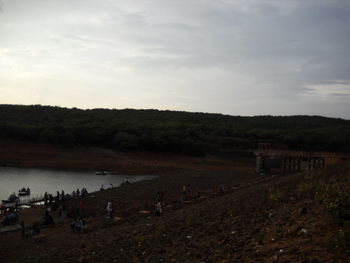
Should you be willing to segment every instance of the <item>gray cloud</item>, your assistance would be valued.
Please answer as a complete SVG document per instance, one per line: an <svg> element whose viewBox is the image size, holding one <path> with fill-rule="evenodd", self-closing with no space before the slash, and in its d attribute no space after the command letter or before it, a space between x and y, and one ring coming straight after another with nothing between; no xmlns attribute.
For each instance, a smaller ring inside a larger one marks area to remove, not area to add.
<svg viewBox="0 0 350 263"><path fill-rule="evenodd" d="M3 0L2 11L0 15L0 90L4 94L0 99L0 103L40 103L84 107L122 107L170 109L254 115L259 114L317 114L350 118L348 104L350 100L349 96L339 96L345 88L340 88L339 83L349 83L350 56L348 51L350 46L350 3L345 0L320 0L298 1L253 0L249 1L227 0L210 1L206 0L101 1L91 0L60 1L56 0Z"/></svg>

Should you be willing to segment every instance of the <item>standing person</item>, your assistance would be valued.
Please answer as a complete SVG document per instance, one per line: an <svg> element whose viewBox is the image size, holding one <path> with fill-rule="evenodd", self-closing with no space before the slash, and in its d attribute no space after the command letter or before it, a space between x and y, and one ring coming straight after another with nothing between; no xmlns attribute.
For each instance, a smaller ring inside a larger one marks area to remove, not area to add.
<svg viewBox="0 0 350 263"><path fill-rule="evenodd" d="M45 192L44 197L44 201L45 207L48 203L48 197L49 199L48 195L48 194L49 193Z"/></svg>
<svg viewBox="0 0 350 263"><path fill-rule="evenodd" d="M49 194L49 205L51 205L53 203L54 199L52 195L53 194Z"/></svg>
<svg viewBox="0 0 350 263"><path fill-rule="evenodd" d="M225 188L223 184L221 184L220 187L220 193L221 193L225 192Z"/></svg>
<svg viewBox="0 0 350 263"><path fill-rule="evenodd" d="M186 198L187 191L187 187L185 184L182 189L183 195L183 199L185 202Z"/></svg>
<svg viewBox="0 0 350 263"><path fill-rule="evenodd" d="M164 192L162 191L157 191L157 202L160 202L164 200Z"/></svg>
<svg viewBox="0 0 350 263"><path fill-rule="evenodd" d="M83 216L83 214L85 207L85 202L83 198L81 198L79 204L79 212L80 216Z"/></svg>
<svg viewBox="0 0 350 263"><path fill-rule="evenodd" d="M20 226L21 226L21 230L22 238L25 238L25 228L24 221L21 221Z"/></svg>
<svg viewBox="0 0 350 263"><path fill-rule="evenodd" d="M110 201L108 201L106 211L107 209L107 217L110 218L112 217L113 208L112 207L112 202Z"/></svg>
<svg viewBox="0 0 350 263"><path fill-rule="evenodd" d="M160 202L161 200L160 195L160 191L157 191L157 202Z"/></svg>
<svg viewBox="0 0 350 263"><path fill-rule="evenodd" d="M162 213L162 209L161 202L158 202L156 206L155 216L156 214L156 216L160 216Z"/></svg>

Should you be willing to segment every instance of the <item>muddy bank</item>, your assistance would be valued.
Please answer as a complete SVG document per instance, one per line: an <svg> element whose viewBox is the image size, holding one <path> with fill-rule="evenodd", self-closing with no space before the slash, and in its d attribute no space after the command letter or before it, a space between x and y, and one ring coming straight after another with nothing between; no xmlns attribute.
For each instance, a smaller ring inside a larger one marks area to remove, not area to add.
<svg viewBox="0 0 350 263"><path fill-rule="evenodd" d="M0 148L7 150L0 151L0 165L4 166L19 167L45 168L69 170L109 171L125 174L160 174L164 171L170 170L174 168L182 169L205 170L227 170L231 167L242 170L250 170L255 164L255 160L253 156L247 157L246 155L241 157L237 156L227 156L223 157L210 155L203 157L193 157L177 154L146 152L120 152L109 149L85 147L67 147L36 143L12 141L0 141Z"/></svg>

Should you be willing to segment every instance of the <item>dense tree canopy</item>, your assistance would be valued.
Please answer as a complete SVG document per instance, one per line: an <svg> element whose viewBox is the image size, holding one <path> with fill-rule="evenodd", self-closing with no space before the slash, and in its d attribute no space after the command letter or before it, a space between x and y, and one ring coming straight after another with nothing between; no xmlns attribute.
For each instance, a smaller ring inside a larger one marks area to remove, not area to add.
<svg viewBox="0 0 350 263"><path fill-rule="evenodd" d="M122 110L97 109L85 110L35 105L31 106L13 105L0 105L0 139L31 140L29 141L45 142L70 146L75 145L98 146L126 150L144 150L182 152L193 155L200 155L216 146L236 148L250 148L260 141L267 141L293 149L343 151L350 151L350 121L341 119L329 118L318 116L266 116L246 117L217 114L183 112L175 111L141 110L126 109Z"/></svg>

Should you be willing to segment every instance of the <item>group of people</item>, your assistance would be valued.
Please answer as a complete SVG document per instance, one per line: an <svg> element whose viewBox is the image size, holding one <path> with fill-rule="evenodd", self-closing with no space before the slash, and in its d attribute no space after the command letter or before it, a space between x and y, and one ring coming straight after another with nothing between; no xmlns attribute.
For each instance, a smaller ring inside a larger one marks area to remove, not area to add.
<svg viewBox="0 0 350 263"><path fill-rule="evenodd" d="M16 212L14 208L10 207L12 208L6 208L2 210L2 217L0 221L0 225L2 225L4 226L16 224L18 221L18 217Z"/></svg>
<svg viewBox="0 0 350 263"><path fill-rule="evenodd" d="M157 196L156 200L155 213L156 216L160 216L162 214L163 210L162 206L164 199L164 192L162 191L157 191ZM183 201L187 201L190 197L192 192L192 190L189 184L185 185L183 185L182 190L182 199ZM200 193L198 192L196 192L196 198L198 198L200 197ZM223 187L220 189L224 189Z"/></svg>
<svg viewBox="0 0 350 263"><path fill-rule="evenodd" d="M21 227L22 238L28 239L30 236L34 236L35 235L40 234L40 230L41 228L48 227L54 224L54 222L53 218L51 214L51 208L49 207L48 206L45 210L45 212L42 219L40 220L35 221L31 226L27 227L25 227L24 221L21 221L20 225Z"/></svg>
<svg viewBox="0 0 350 263"><path fill-rule="evenodd" d="M87 189L84 187L83 187L80 192L79 188L75 191L72 192L72 197L83 197L87 195L88 193Z"/></svg>
<svg viewBox="0 0 350 263"><path fill-rule="evenodd" d="M31 236L37 235L40 234L40 228L41 226L39 222L37 222L37 221L32 224L31 227L26 228L24 224L24 221L22 221L20 225L21 225L21 229L22 235L23 238L27 239Z"/></svg>
<svg viewBox="0 0 350 263"><path fill-rule="evenodd" d="M84 186L80 191L79 187L76 191L73 191L71 195L67 194L65 194L64 190L61 190L61 192L57 191L55 196L51 195L53 194L48 194L46 191L44 195L44 200L45 206L50 205L55 202L63 201L68 200L75 197L83 197L87 195L88 193L87 189Z"/></svg>
<svg viewBox="0 0 350 263"><path fill-rule="evenodd" d="M70 225L71 228L73 232L80 232L80 231L85 225L86 224L84 219L82 218L84 217L80 217L79 219L74 218Z"/></svg>
<svg viewBox="0 0 350 263"><path fill-rule="evenodd" d="M65 218L69 217L73 218L83 216L84 214L85 202L79 202L79 207L73 207L71 206L67 207L64 205L60 205L58 209L58 214L60 218Z"/></svg>
<svg viewBox="0 0 350 263"><path fill-rule="evenodd" d="M50 214L51 208L50 210L49 208L45 210L45 212L41 225L44 226L49 226L53 224L54 222L52 215Z"/></svg>
<svg viewBox="0 0 350 263"><path fill-rule="evenodd" d="M71 230L74 232L80 232L80 230L84 228L86 224L84 219L85 201L83 197L88 194L86 187L73 191L72 195L67 194L62 190L61 192L57 191L56 196L51 195L46 192L44 196L45 208L46 206L45 214L42 221L40 223L36 222L31 228L31 232L29 233L35 234L40 232L40 227L48 226L53 224L54 221L50 211L56 211L58 208L58 215L62 218L68 217L73 218L73 220L70 225ZM162 191L157 191L156 199L156 203L154 213L155 216L161 216L163 212L164 192ZM70 207L67 209L64 201L68 199L74 198L75 197L79 197L79 204L76 208ZM114 208L111 200L108 200L106 207L106 218L113 218ZM183 185L182 190L182 200L188 200L191 192L191 189L189 185ZM7 214L6 223L16 220L17 223L17 214L14 212ZM225 190L224 186L221 185L220 192L224 192ZM124 184L129 184L129 180L125 179ZM21 225L24 230L24 224L22 221ZM103 190L105 186L101 185L101 190Z"/></svg>
<svg viewBox="0 0 350 263"><path fill-rule="evenodd" d="M74 219L71 225L71 229L76 232L79 232L81 228L86 224L83 218L84 214L85 206L85 197L88 193L87 189L84 186L80 191L79 187L76 191L73 191L71 195L67 194L62 190L61 192L57 191L55 196L51 195L46 192L44 196L44 201L46 209L44 220L44 225L47 225L53 223L52 215L48 214L52 211L54 212L58 210L58 214L60 218L64 218L69 217ZM79 201L78 206L71 205L67 207L67 203L64 201L79 197Z"/></svg>
<svg viewBox="0 0 350 263"><path fill-rule="evenodd" d="M66 196L65 194L63 190L62 189L61 194L58 190L55 197L51 194L47 194L49 193L45 192L44 197L44 202L45 206L47 206L53 204L54 202L63 201L71 198L70 197L68 194Z"/></svg>

